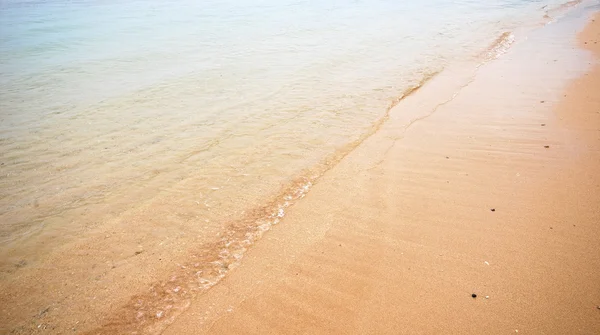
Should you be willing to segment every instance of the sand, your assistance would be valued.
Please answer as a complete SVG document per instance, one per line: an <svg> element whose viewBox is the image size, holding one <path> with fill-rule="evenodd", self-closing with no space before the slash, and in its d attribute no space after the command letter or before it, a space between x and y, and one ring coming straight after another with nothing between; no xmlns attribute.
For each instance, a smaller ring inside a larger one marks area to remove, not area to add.
<svg viewBox="0 0 600 335"><path fill-rule="evenodd" d="M459 79L448 70L394 108L387 123L319 180L307 197L291 208L283 223L271 231L248 252L240 265L207 293L195 299L189 309L166 330L165 334L483 334L600 334L600 70L600 15L596 15L578 36L579 50L572 39L580 28L575 23L546 28L511 49L508 54L479 68L473 76Z"/></svg>
<svg viewBox="0 0 600 335"><path fill-rule="evenodd" d="M344 150L340 163L331 165L303 199L287 209L284 220L248 250L237 268L234 262L224 279L194 298L186 289L195 285L195 264L210 273L212 257L224 246L191 238L189 242L175 236L159 248L145 249L133 242L146 234L177 233L163 215L184 201L185 195L148 203L108 224L107 231L99 230L47 256L44 265L26 264L15 270L16 275L0 284L0 333L88 333L93 334L158 333L174 318L164 334L390 333L413 333L528 333L587 334L600 333L600 225L600 96L600 16L587 22L580 10L568 18L534 31L523 31L507 54L478 68L470 61L448 68L396 105L375 132L353 150ZM123 233L123 222L138 235Z"/></svg>

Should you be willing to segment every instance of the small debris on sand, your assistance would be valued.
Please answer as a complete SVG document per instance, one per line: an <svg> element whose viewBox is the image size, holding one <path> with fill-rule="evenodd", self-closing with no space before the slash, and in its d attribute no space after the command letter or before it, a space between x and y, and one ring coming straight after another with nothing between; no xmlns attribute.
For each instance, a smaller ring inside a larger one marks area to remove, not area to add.
<svg viewBox="0 0 600 335"><path fill-rule="evenodd" d="M545 145L544 148L549 148L550 146L549 145Z"/></svg>
<svg viewBox="0 0 600 335"><path fill-rule="evenodd" d="M497 209L494 208L490 209L492 212L495 212L496 210Z"/></svg>
<svg viewBox="0 0 600 335"><path fill-rule="evenodd" d="M477 298L477 294L474 293L470 296L473 298Z"/></svg>
<svg viewBox="0 0 600 335"><path fill-rule="evenodd" d="M38 315L41 316L47 313L50 309L50 307L48 307L46 308L39 313Z"/></svg>

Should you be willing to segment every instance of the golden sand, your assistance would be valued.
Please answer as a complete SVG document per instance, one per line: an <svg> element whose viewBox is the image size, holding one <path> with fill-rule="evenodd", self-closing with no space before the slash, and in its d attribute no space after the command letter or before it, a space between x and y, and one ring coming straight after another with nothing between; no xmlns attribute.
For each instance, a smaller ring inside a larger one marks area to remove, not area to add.
<svg viewBox="0 0 600 335"><path fill-rule="evenodd" d="M292 208L283 225L278 226L248 253L242 264L210 291L195 300L189 309L168 328L165 334L327 334L506 334L510 333L549 334L596 334L600 332L600 68L597 64L565 88L561 84L571 71L565 68L564 45L556 45L556 53L533 55L526 47L480 69L474 79L457 94L442 90L444 78L434 81L396 107L385 126L334 167L315 185L307 197ZM600 57L600 16L596 16L579 36L580 46ZM448 96L442 103L431 103L431 96ZM428 112L416 115L415 110ZM592 58L589 52L581 56Z"/></svg>

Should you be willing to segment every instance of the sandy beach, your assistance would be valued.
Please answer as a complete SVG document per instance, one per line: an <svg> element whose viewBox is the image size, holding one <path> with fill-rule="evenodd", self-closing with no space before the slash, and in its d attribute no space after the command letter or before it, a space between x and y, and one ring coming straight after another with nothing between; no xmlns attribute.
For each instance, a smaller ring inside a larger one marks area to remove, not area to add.
<svg viewBox="0 0 600 335"><path fill-rule="evenodd" d="M186 90L165 83L118 100L124 108L117 116L133 108L138 139L124 123L116 130L102 119L112 120L113 106L107 102L99 111L55 114L77 133L97 132L74 148L67 146L69 137L50 136L62 146L60 167L47 155L39 171L51 170L51 177L30 168L34 187L20 181L21 165L39 153L16 145L2 163L14 192L3 199L11 208L3 215L17 223L41 225L4 248L0 268L0 334L600 334L600 13L594 1L572 1L558 7L536 8L545 17L502 32L488 48L468 39L481 53L466 58L424 53L422 61L439 61L399 87L380 81L364 84L367 92L378 97L377 107L347 89L359 85L341 75L330 96L341 98L322 108L294 84L270 83L287 87L299 105L289 105L286 99L266 110L261 99L254 101L260 117L231 109L232 124L213 119L205 129L227 128L222 139L195 127L196 133L186 133L192 117L211 117L196 111L210 103L182 102L203 90L227 103L240 92L217 89L206 82L190 80ZM326 58L323 69L355 67L369 78L383 77L367 68ZM381 111L371 124L353 114L348 100L366 111ZM177 94L169 96L191 114L170 114L171 100L161 100L163 89ZM208 147L227 140L231 150L208 152L198 134L210 139ZM442 31L429 31L441 41L456 33L451 23ZM333 75L318 68L308 76L325 87L320 78ZM270 69L283 77L295 78L288 65ZM414 45L437 44L425 34ZM322 38L317 27L300 30ZM447 1L457 16L463 7ZM285 33L275 40L288 47ZM164 135L147 137L154 129L162 130ZM451 49L467 43L452 39ZM231 119L214 106L218 118ZM324 90L306 83L309 92ZM143 105L154 106L154 118ZM478 5L464 2L472 13ZM340 42L339 50L355 50ZM387 31L381 42L396 35ZM256 128L242 128L251 120ZM253 129L274 129L260 134ZM279 94L267 94L266 102ZM487 10L480 9L485 22Z"/></svg>
<svg viewBox="0 0 600 335"><path fill-rule="evenodd" d="M600 330L600 210L600 65L600 15L596 14L574 41L578 26L548 28L514 47L506 56L479 68L467 85L450 89L457 76L442 74L393 109L387 124L320 179L308 196L290 210L284 221L248 252L241 265L206 294L194 300L190 308L167 329L165 334L500 334L597 334ZM557 30L569 32L557 37Z"/></svg>

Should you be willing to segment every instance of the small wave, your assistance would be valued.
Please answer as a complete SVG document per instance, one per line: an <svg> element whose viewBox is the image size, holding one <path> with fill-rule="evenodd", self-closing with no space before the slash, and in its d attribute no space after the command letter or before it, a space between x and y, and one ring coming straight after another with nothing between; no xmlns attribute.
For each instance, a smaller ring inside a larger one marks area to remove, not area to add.
<svg viewBox="0 0 600 335"><path fill-rule="evenodd" d="M503 33L486 48L480 56L484 62L490 61L496 59L506 53L515 42L515 36L512 32L508 31ZM545 11L543 18L549 23L554 22L557 17L575 6L579 5L583 0L572 0L551 8L547 4L539 9Z"/></svg>
<svg viewBox="0 0 600 335"><path fill-rule="evenodd" d="M489 61L495 59L496 59L507 52L515 41L515 35L511 32L504 32L483 52L482 57L485 61Z"/></svg>
<svg viewBox="0 0 600 335"><path fill-rule="evenodd" d="M369 137L377 132L389 118L390 112L398 103L416 92L440 72L426 73L421 80L407 89L397 98L392 101L382 117L377 120L360 137L340 148L311 169L305 171L298 177L285 186L273 200L247 213L241 218L226 225L226 229L215 242L201 245L196 249L190 251L185 264L177 264L177 270L170 274L169 279L154 283L148 291L134 296L114 315L109 317L107 322L86 334L147 333L160 333L188 307L193 298L205 292L218 283L231 270L239 265L246 251L268 231L285 217L287 208L306 195L322 175L332 168Z"/></svg>
<svg viewBox="0 0 600 335"><path fill-rule="evenodd" d="M550 9L547 5L540 8L541 10L545 10L545 12L544 19L548 20L547 24L548 23L554 22L556 18L568 10L575 6L580 4L584 0L572 0L574 1L569 1L551 8Z"/></svg>

